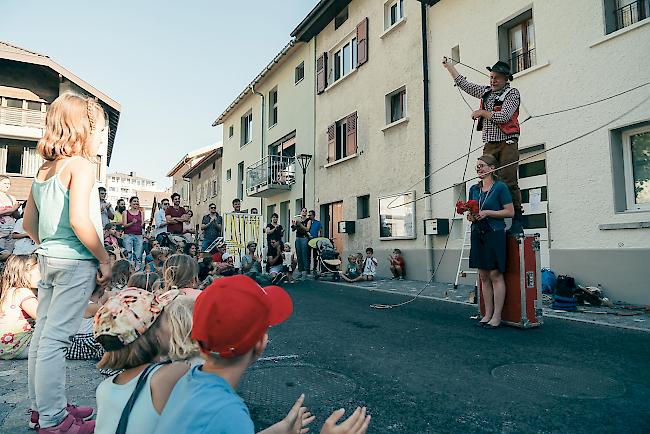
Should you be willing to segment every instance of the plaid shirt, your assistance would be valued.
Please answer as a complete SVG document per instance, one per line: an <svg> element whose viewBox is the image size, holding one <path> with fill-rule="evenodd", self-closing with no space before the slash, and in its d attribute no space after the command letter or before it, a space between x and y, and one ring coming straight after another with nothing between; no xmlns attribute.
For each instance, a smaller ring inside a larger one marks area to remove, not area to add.
<svg viewBox="0 0 650 434"><path fill-rule="evenodd" d="M519 107L520 103L520 94L518 90L514 88L506 96L502 106L501 111L493 112L495 100L505 91L511 87L508 82L505 87L499 92L492 92L488 95L484 110L488 111L492 113L492 119L483 119L482 139L484 143L504 141L513 138L517 138L520 134L507 134L503 133L497 124L505 123L510 120ZM456 85L462 90L473 97L480 98L488 91L490 90L490 86L482 86L469 82L464 76L460 75L455 78Z"/></svg>

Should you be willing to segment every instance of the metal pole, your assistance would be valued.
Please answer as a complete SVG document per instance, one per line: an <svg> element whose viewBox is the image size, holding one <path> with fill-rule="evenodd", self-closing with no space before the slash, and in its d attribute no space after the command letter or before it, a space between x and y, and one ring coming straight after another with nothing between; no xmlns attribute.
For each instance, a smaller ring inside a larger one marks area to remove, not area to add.
<svg viewBox="0 0 650 434"><path fill-rule="evenodd" d="M305 193L306 175L306 167L304 167L303 170L302 189L302 207L305 208L306 206L305 202L305 198L306 194Z"/></svg>

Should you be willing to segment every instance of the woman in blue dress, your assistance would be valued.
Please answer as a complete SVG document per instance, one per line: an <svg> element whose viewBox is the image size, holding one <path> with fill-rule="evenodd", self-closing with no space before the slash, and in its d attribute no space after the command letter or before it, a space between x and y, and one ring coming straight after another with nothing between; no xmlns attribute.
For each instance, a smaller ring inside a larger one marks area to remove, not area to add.
<svg viewBox="0 0 650 434"><path fill-rule="evenodd" d="M506 236L504 219L512 217L514 213L512 198L507 185L499 180L495 172L498 162L492 155L483 155L477 161L476 170L480 181L469 189L469 199L477 201L479 205L479 213L475 216L468 214L468 218L472 223L470 259L470 267L477 268L482 286L482 294L485 307L485 316L479 321L478 326L489 329L499 328L501 321L501 315L505 299L506 288L503 274L506 268Z"/></svg>

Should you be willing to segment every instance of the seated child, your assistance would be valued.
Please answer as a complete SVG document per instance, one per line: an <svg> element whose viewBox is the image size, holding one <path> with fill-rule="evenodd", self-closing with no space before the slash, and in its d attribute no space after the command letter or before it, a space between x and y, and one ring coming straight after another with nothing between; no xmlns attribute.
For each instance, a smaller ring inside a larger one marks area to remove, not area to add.
<svg viewBox="0 0 650 434"><path fill-rule="evenodd" d="M262 288L250 278L240 275L217 280L200 295L194 306L192 337L198 343L204 364L193 367L177 382L168 400L175 405L165 406L158 422L156 434L169 434L203 432L210 426L210 432L221 433L254 434L254 427L248 408L235 390L249 366L262 356L268 342L268 328L280 324L289 318L293 308L291 298L283 289L276 286ZM366 433L371 416L366 416L366 409L357 408L348 421L338 427L335 422L342 417L343 411L337 410L330 416L321 430L321 434L343 433ZM302 395L284 420L268 429L274 432L307 432L306 426L313 420L302 406L304 395ZM213 327L218 317L220 327Z"/></svg>
<svg viewBox="0 0 650 434"><path fill-rule="evenodd" d="M360 276L359 268L359 264L357 260L357 255L352 255L348 256L348 262L347 269L344 274L349 280L355 279Z"/></svg>
<svg viewBox="0 0 650 434"><path fill-rule="evenodd" d="M83 314L83 318L79 329L76 334L70 337L71 344L66 350L66 359L73 360L98 360L102 358L104 350L100 344L94 339L93 332L93 323L94 317L98 310L106 301L112 293L105 291L102 286L97 285L89 300L88 305Z"/></svg>
<svg viewBox="0 0 650 434"><path fill-rule="evenodd" d="M286 273L287 277L289 283L294 283L293 276L293 272L296 268L297 260L296 255L292 253L290 243L284 244L283 259L283 272Z"/></svg>
<svg viewBox="0 0 650 434"><path fill-rule="evenodd" d="M393 275L392 279L404 280L405 274L405 261L403 257L400 249L396 248L393 252L393 254L389 256L390 268Z"/></svg>
<svg viewBox="0 0 650 434"><path fill-rule="evenodd" d="M344 274L341 275L342 278L348 282L369 281L374 280L378 263L377 259L373 257L374 252L372 248L366 248L366 257L361 266L361 274L355 278L349 278Z"/></svg>
<svg viewBox="0 0 650 434"><path fill-rule="evenodd" d="M107 284L107 288L109 291L116 292L121 290L127 287L128 280L133 272L133 268L131 263L125 259L119 259L113 264L111 281Z"/></svg>
<svg viewBox="0 0 650 434"><path fill-rule="evenodd" d="M28 256L12 256L7 260L0 284L0 360L19 359L26 359L35 324L38 301L34 291L37 287L40 276L36 255Z"/></svg>
<svg viewBox="0 0 650 434"><path fill-rule="evenodd" d="M196 261L188 255L182 254L175 254L166 259L163 269L163 279L159 282L162 284L156 286L161 288L164 292L173 289L179 289L183 295L191 295L194 299L202 292L195 288L199 285L198 276L198 265ZM158 288L153 292L159 292Z"/></svg>
<svg viewBox="0 0 650 434"><path fill-rule="evenodd" d="M210 256L205 256L199 261L198 266L199 267L198 276L199 281L202 282L210 275L213 274L214 266L213 268L212 260Z"/></svg>
<svg viewBox="0 0 650 434"><path fill-rule="evenodd" d="M234 263L234 257L230 253L226 252L222 256L222 263L217 263L216 266L218 274L222 276L231 276L237 273Z"/></svg>
<svg viewBox="0 0 650 434"><path fill-rule="evenodd" d="M150 254L152 259L146 266L146 270L151 272L155 272L160 275L165 262L169 255L169 249L164 247L158 247L152 249Z"/></svg>
<svg viewBox="0 0 650 434"><path fill-rule="evenodd" d="M168 357L170 346L169 316L166 311L179 295L178 289L156 295L140 289L129 288L110 298L97 312L94 327L94 338L102 345L106 352L97 366L101 369L124 370L104 380L96 390L97 414L95 433L115 433L128 401L136 390L136 386L141 377L145 378L144 386L139 392L132 408L126 412L127 433L150 434L155 432L159 416L166 404L173 386L189 369L189 364L183 363L162 364L157 362Z"/></svg>
<svg viewBox="0 0 650 434"><path fill-rule="evenodd" d="M129 279L127 286L130 288L136 288L143 289L149 292L153 292L156 282L159 282L160 277L156 272L142 272L134 273Z"/></svg>

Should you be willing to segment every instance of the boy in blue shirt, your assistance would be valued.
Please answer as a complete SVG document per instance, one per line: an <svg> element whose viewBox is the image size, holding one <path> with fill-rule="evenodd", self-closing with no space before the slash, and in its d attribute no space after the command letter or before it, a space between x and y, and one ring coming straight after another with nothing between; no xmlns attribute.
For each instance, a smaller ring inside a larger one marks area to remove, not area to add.
<svg viewBox="0 0 650 434"><path fill-rule="evenodd" d="M292 301L288 293L278 286L261 287L252 279L246 276L239 275L218 279L200 294L195 303L193 315L192 337L199 345L204 364L193 368L176 384L160 417L156 432L162 434L202 433L219 434L254 434L254 427L248 408L234 390L248 368L262 355L268 342L268 328L286 321L292 313ZM370 420L365 409L357 408L353 415L340 425L335 424L343 415L344 410L336 410L326 421L321 434L345 433L365 434ZM314 420L301 406L305 396L301 396L287 418L267 429L263 433L282 433L305 432L306 426Z"/></svg>

